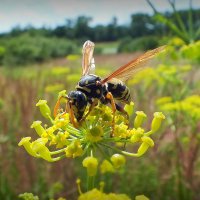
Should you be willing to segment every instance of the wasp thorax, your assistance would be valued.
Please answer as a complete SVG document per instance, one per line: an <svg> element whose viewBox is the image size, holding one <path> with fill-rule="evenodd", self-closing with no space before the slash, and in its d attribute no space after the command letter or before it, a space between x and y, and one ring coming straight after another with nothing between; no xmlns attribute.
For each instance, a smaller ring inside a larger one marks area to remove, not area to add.
<svg viewBox="0 0 200 200"><path fill-rule="evenodd" d="M101 80L101 78L95 75L91 74L83 76L76 87L77 90L82 92L88 96L86 97L93 98L101 98L103 90L103 87L100 82Z"/></svg>
<svg viewBox="0 0 200 200"><path fill-rule="evenodd" d="M81 120L87 105L87 98L86 96L83 92L79 91L71 91L68 95L69 100L70 102L75 116L78 121Z"/></svg>

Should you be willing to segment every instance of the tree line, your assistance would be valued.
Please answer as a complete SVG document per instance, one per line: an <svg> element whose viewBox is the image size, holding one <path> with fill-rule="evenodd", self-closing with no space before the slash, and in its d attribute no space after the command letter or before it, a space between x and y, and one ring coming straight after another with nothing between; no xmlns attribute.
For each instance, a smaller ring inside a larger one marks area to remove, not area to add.
<svg viewBox="0 0 200 200"><path fill-rule="evenodd" d="M156 13L152 15L149 14L139 13L131 15L129 24L120 25L116 17L111 20L111 22L105 25L99 25L91 26L92 18L87 16L79 16L76 20L68 19L62 24L54 28L41 27L43 28L35 28L31 26L28 26L24 28L18 27L13 28L9 33L0 33L0 64L7 65L21 65L33 62L41 62L50 58L62 57L71 53L76 53L80 51L79 47L85 40L89 39L95 42L108 42L119 41L118 52L130 52L140 50L144 50L153 48L159 45L163 37L170 37L174 35L173 29L170 29L169 23L174 22L172 27L180 25L176 21L177 13L187 29L190 26L188 18L188 10L182 10L182 11L162 13L162 17L160 21ZM192 10L193 19L192 20L193 29L199 29L200 25L200 9Z"/></svg>
<svg viewBox="0 0 200 200"><path fill-rule="evenodd" d="M36 28L29 26L22 28L18 26L14 28L8 33L1 34L0 37L15 37L20 35L24 33L28 33L33 36L38 35L49 37L55 37L71 39L80 40L84 40L85 38L89 38L96 42L102 42L115 41L123 38L128 36L132 38L137 38L143 36L148 36L152 35L156 36L171 35L171 30L167 26L161 23L156 20L156 14L153 15L140 13L135 14L131 15L130 23L123 25L119 25L116 17L114 17L109 24L105 25L101 25L91 26L90 24L93 18L86 16L80 16L74 20L70 19L66 19L66 20L63 24L58 26L54 28L46 28L44 27L40 28ZM196 9L198 10L193 10L193 19L194 27L198 28L200 25L200 9ZM185 25L188 28L188 10L177 11ZM167 12L162 14L172 22L178 14L174 13Z"/></svg>

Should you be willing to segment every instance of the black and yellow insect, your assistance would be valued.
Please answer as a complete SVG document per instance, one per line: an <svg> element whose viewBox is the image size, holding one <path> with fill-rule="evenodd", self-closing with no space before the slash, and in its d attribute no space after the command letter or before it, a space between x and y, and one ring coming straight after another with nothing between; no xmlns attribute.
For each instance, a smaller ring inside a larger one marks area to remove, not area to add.
<svg viewBox="0 0 200 200"><path fill-rule="evenodd" d="M147 61L152 58L160 52L164 50L164 47L159 47L155 49L149 51L140 56L126 64L122 66L112 73L107 77L103 79L89 72L94 68L93 50L94 52L94 43L90 41L86 41L83 46L83 50L82 67L82 76L76 87L76 91L71 91L67 96L60 98L57 103L54 110L54 115L58 115L57 114L61 98L66 98L67 100L67 109L70 115L71 121L76 128L78 126L77 122L81 121L86 118L89 113L98 102L99 101L104 104L111 104L113 110L113 114L117 110L126 114L123 108L116 103L116 101L127 104L129 104L131 100L130 92L129 88L125 85L125 81L129 79L133 74L136 71L140 68L142 68ZM84 115L86 107L90 103L90 107L88 113ZM114 116L113 121L114 123Z"/></svg>

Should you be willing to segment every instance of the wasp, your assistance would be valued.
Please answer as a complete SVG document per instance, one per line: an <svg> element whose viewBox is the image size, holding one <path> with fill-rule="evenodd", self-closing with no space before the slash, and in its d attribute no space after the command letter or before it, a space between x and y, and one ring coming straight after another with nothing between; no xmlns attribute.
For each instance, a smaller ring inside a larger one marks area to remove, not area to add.
<svg viewBox="0 0 200 200"><path fill-rule="evenodd" d="M54 109L54 116L57 115L60 104L60 100L63 98L67 99L66 109L69 113L71 122L74 126L74 127L78 127L78 123L84 120L98 103L99 101L103 104L111 104L113 112L113 130L114 128L114 120L116 110L117 110L123 113L128 117L127 113L118 103L129 104L131 100L130 91L125 82L139 69L143 68L147 61L148 61L154 57L166 48L163 46L157 48L149 51L138 57L126 64L120 67L115 71L105 78L103 79L96 75L91 72L95 67L93 55L94 47L94 43L90 41L86 41L83 46L82 53L83 54L82 61L82 76L76 87L76 90L69 92L68 95L60 97L57 102ZM88 111L85 115L85 110L89 103L90 106Z"/></svg>

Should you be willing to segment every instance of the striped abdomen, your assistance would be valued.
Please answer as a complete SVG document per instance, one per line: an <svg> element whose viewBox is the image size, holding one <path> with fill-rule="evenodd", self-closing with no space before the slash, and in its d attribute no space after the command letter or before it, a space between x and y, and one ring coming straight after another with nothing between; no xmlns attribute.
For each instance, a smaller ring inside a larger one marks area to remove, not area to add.
<svg viewBox="0 0 200 200"><path fill-rule="evenodd" d="M111 81L107 82L107 90L112 93L112 94L114 98L115 99L121 102L126 103L130 103L131 99L130 95L130 91L128 87L121 81L117 79L112 79Z"/></svg>

